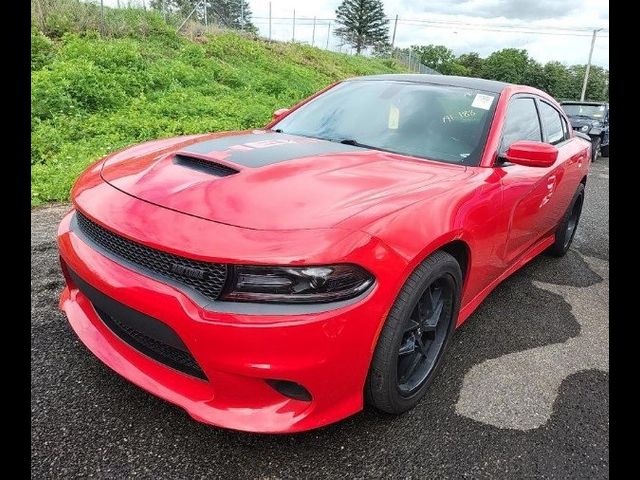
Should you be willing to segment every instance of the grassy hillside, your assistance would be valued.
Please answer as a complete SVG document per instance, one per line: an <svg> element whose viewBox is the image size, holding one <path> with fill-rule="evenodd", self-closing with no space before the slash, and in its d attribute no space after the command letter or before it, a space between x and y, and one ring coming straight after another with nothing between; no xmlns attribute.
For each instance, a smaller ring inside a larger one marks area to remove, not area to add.
<svg viewBox="0 0 640 480"><path fill-rule="evenodd" d="M161 17L150 12L122 10L109 13L120 16L117 33L103 37L90 28L81 29L67 19L44 29L34 26L32 30L32 144L31 148L32 180L32 205L67 199L72 182L88 164L111 151L145 140L176 135L257 127L265 124L275 109L292 104L336 80L356 75L402 71L401 67L387 61L337 54L306 46L250 40L231 33L210 34L193 41L178 35Z"/></svg>

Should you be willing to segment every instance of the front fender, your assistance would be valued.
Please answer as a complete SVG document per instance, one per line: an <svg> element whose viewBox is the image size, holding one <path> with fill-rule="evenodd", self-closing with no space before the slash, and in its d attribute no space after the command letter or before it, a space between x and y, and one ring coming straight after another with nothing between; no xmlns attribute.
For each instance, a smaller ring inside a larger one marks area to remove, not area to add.
<svg viewBox="0 0 640 480"><path fill-rule="evenodd" d="M465 244L469 254L462 301L463 306L472 299L493 279L500 274L502 266L496 257L495 246L504 243L508 226L506 217L500 206L502 202L502 190L499 172L486 168L476 167L471 176L434 196L425 193L425 199L367 225L363 230L380 239L406 261L406 268L400 277L402 281L397 287L398 292L409 276L421 262L435 251L454 241L459 241Z"/></svg>

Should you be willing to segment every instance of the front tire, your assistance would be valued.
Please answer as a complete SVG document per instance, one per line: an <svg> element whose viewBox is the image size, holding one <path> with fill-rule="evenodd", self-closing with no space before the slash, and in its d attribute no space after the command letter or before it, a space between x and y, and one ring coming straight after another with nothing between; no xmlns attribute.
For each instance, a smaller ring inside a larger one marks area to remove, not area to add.
<svg viewBox="0 0 640 480"><path fill-rule="evenodd" d="M365 398L368 404L386 413L398 414L413 408L422 398L437 372L452 335L459 312L462 277L460 266L453 256L443 251L437 251L422 262L407 279L391 309L379 337L365 386Z"/></svg>
<svg viewBox="0 0 640 480"><path fill-rule="evenodd" d="M553 256L560 257L564 256L570 247L576 232L581 214L584 198L584 186L581 182L561 222L556 231L554 244L548 249L548 253Z"/></svg>

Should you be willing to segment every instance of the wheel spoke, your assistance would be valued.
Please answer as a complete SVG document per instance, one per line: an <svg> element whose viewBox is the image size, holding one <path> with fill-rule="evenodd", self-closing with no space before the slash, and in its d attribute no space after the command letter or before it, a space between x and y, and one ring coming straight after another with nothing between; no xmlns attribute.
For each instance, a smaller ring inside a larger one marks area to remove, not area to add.
<svg viewBox="0 0 640 480"><path fill-rule="evenodd" d="M407 333L415 330L420 326L419 322L416 321L412 319L409 320L409 326L408 324L404 332L405 333Z"/></svg>
<svg viewBox="0 0 640 480"><path fill-rule="evenodd" d="M423 325L423 331L432 331L436 328L440 318L444 305L444 301L440 301L436 306L428 319L426 319Z"/></svg>
<svg viewBox="0 0 640 480"><path fill-rule="evenodd" d="M421 337L422 336L416 336L416 341L418 348L423 356L427 357L428 345L424 343Z"/></svg>
<svg viewBox="0 0 640 480"><path fill-rule="evenodd" d="M413 360L412 358L411 363L401 376L400 381L402 383L409 379L419 364L423 357L421 353L414 355Z"/></svg>
<svg viewBox="0 0 640 480"><path fill-rule="evenodd" d="M416 347L415 338L412 334L402 343L400 348L399 351L399 356L401 356L409 354L414 352Z"/></svg>
<svg viewBox="0 0 640 480"><path fill-rule="evenodd" d="M435 308L435 305L439 304L441 300L442 296L442 292L441 288L436 287L432 287L431 289L430 287L430 294L432 310Z"/></svg>

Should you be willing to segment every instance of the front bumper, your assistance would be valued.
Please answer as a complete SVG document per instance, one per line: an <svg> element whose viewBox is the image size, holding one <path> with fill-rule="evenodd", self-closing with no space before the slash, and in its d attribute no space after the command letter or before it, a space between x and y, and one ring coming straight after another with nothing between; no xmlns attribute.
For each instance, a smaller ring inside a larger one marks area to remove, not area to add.
<svg viewBox="0 0 640 480"><path fill-rule="evenodd" d="M372 237L366 245L370 253L363 254L362 242L352 242L353 251L340 257L341 261L356 261L377 276L384 272L384 278L358 300L346 306L312 313L257 313L219 312L200 306L177 288L127 268L93 249L70 228L73 211L61 222L58 237L61 258L65 265L86 283L111 299L166 324L177 334L206 375L206 381L180 372L145 355L113 333L101 319L93 305L68 275L60 303L73 329L83 342L99 359L128 380L154 394L185 409L196 420L223 427L254 432L295 432L319 427L339 420L360 410L363 405L363 390L370 361L379 331L400 285L405 263L396 255ZM178 226L181 222L197 222L200 230L209 229L208 238L220 238L222 233L230 234L229 227L165 210L135 200L136 218L148 219L145 210L166 216L161 224ZM130 211L131 199L122 197L121 209L83 211L106 223L120 221L127 234L138 230L132 227L132 217L120 213ZM269 385L265 379L289 380L304 386L311 394L311 402L288 398ZM243 246L231 241L235 250L251 251L247 241ZM317 252L312 260L320 260L323 254ZM238 263L246 262L247 258L237 258ZM121 222L126 217L129 228Z"/></svg>

